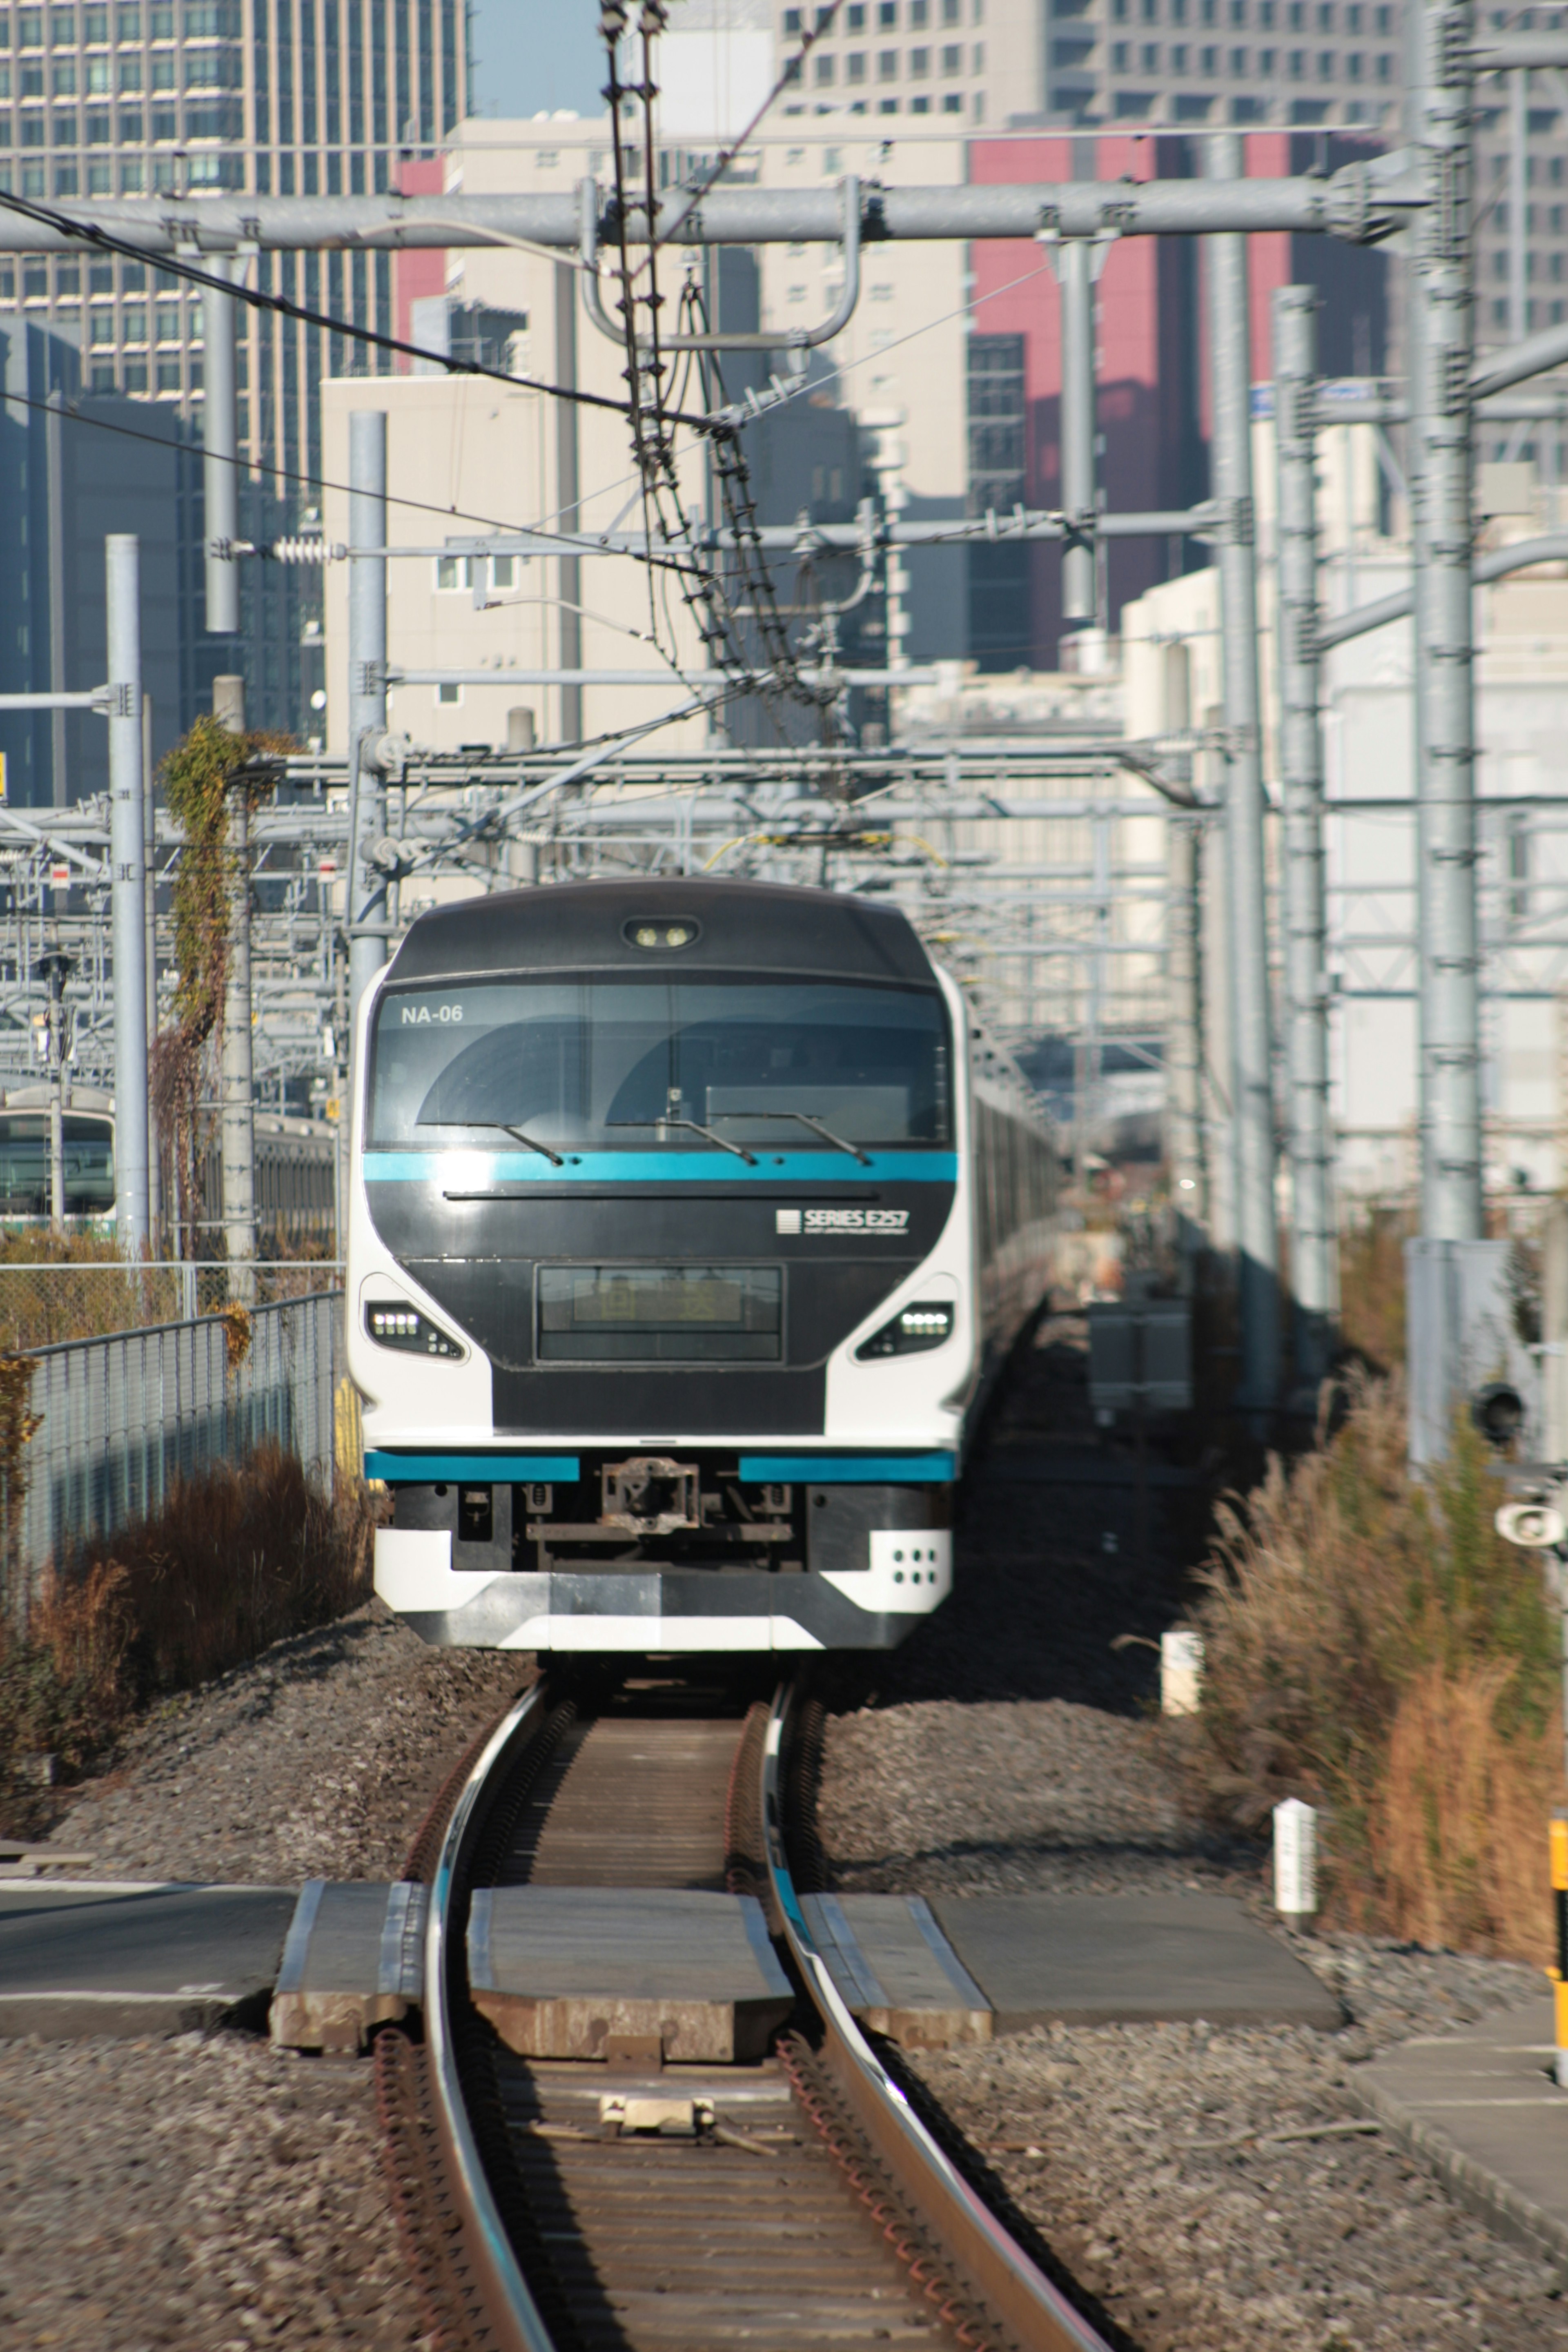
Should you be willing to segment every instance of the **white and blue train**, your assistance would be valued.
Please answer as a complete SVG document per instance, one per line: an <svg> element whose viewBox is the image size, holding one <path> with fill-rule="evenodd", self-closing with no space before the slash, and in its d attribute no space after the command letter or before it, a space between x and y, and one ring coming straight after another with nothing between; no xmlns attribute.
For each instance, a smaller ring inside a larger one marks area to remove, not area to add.
<svg viewBox="0 0 1568 2352"><path fill-rule="evenodd" d="M365 1472L392 1488L395 1519L376 1536L376 1591L434 1643L618 1654L885 1648L898 1643L952 1589L951 1494L986 1379L1043 1292L1059 1167L1045 1118L901 914L853 896L738 881L627 878L501 893L422 915L361 1009L348 1257L349 1364L364 1402Z"/></svg>

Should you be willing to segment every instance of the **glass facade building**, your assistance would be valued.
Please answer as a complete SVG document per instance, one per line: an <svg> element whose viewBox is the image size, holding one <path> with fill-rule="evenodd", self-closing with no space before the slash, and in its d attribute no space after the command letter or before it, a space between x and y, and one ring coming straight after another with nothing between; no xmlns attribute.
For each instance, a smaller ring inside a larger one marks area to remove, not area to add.
<svg viewBox="0 0 1568 2352"><path fill-rule="evenodd" d="M0 189L45 202L159 195L367 194L395 188L405 159L437 150L468 109L468 50L465 0L51 0L51 5L0 5ZM85 390L169 403L199 435L204 362L201 294L148 264L89 257L0 263L0 326L16 310L78 341ZM321 374L386 371L391 360L349 340L250 310L240 311L239 435L254 471L242 496L241 532L260 543L298 527L319 500ZM245 660L256 719L304 732L319 666L319 579L294 572L246 583ZM391 255L259 254L251 282L319 310L390 332L394 318Z"/></svg>

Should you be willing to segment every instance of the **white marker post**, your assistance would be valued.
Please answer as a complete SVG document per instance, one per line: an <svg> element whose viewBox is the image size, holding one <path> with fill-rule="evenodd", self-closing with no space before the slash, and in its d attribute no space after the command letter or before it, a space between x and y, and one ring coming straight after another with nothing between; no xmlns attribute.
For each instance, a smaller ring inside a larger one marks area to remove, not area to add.
<svg viewBox="0 0 1568 2352"><path fill-rule="evenodd" d="M1286 1924L1301 1929L1309 1926L1317 1910L1316 1874L1317 1813L1313 1807L1292 1798L1273 1808L1275 1905Z"/></svg>
<svg viewBox="0 0 1568 2352"><path fill-rule="evenodd" d="M1190 1716L1199 1711L1204 1658L1203 1636L1188 1629L1176 1629L1164 1632L1161 1638L1161 1711L1167 1716Z"/></svg>

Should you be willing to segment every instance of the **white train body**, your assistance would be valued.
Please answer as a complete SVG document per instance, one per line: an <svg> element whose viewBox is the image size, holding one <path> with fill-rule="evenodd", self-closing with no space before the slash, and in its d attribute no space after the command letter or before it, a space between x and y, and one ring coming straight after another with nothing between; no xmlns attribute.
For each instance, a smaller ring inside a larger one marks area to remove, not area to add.
<svg viewBox="0 0 1568 2352"><path fill-rule="evenodd" d="M951 1496L983 1381L1041 1295L1058 1169L1048 1135L1011 1065L979 1037L957 986L931 962L903 917L855 898L746 883L658 879L566 885L488 898L422 917L361 1009L348 1270L349 1366L364 1402L365 1472L392 1486L395 1524L378 1532L374 1579L381 1596L431 1642L542 1651L679 1653L890 1647L952 1589Z"/></svg>

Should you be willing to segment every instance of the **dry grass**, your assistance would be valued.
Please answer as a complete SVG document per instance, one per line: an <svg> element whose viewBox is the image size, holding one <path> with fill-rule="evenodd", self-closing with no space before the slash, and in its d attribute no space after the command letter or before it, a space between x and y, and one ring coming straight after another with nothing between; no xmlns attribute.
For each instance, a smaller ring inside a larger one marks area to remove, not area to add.
<svg viewBox="0 0 1568 2352"><path fill-rule="evenodd" d="M1403 1243L1416 1228L1410 1211L1373 1205L1352 1219L1341 1234L1341 1336L1346 1347L1378 1370L1387 1371L1404 1365L1405 1354L1405 1282Z"/></svg>
<svg viewBox="0 0 1568 2352"><path fill-rule="evenodd" d="M307 1475L297 1458L268 1444L239 1470L221 1462L177 1486L159 1513L97 1540L47 1579L26 1640L0 1633L0 1775L13 1776L18 1757L48 1752L75 1769L102 1752L138 1710L163 1695L200 1684L250 1658L276 1640L341 1615L368 1596L375 1502L357 1485L332 1492Z"/></svg>
<svg viewBox="0 0 1568 2352"><path fill-rule="evenodd" d="M1558 1792L1556 1725L1547 1736L1518 1730L1505 1738L1497 1717L1508 1671L1494 1664L1450 1672L1436 1664L1421 1672L1401 1696L1367 1814L1368 1873L1342 1889L1345 1916L1420 1942L1509 1955L1547 1965L1556 1958L1546 1879L1546 1825Z"/></svg>
<svg viewBox="0 0 1568 2352"><path fill-rule="evenodd" d="M1326 1810L1327 1878L1332 1913L1341 1919L1426 1941L1541 1958L1549 1926L1544 1840L1559 1774L1556 1629L1535 1559L1503 1543L1491 1527L1500 1485L1480 1439L1458 1424L1449 1464L1425 1487L1405 1474L1403 1396L1398 1382L1356 1376L1344 1424L1289 1471L1277 1460L1247 1500L1226 1507L1194 1620L1205 1643L1205 1692L1185 1754L1204 1811L1230 1825L1258 1832L1280 1798L1299 1795Z"/></svg>

